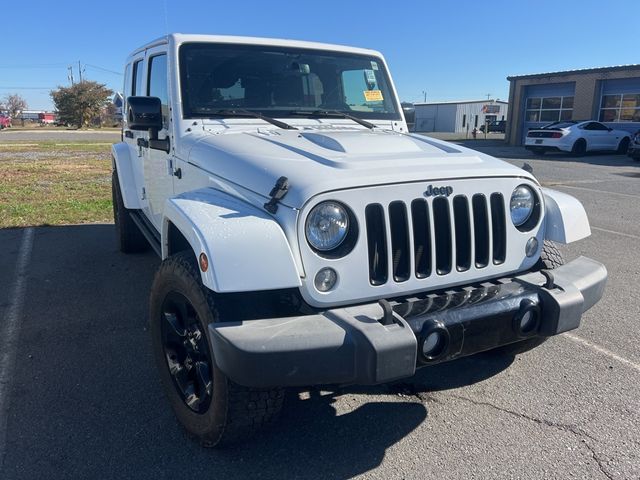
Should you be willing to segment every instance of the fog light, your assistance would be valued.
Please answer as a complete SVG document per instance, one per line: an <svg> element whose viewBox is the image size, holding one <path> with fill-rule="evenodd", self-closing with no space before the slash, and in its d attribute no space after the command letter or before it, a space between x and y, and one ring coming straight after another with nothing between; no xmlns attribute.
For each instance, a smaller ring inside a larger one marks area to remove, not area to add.
<svg viewBox="0 0 640 480"><path fill-rule="evenodd" d="M445 354L449 346L450 336L448 331L442 322L438 321L428 321L423 327L421 338L420 350L424 361L430 362L439 358Z"/></svg>
<svg viewBox="0 0 640 480"><path fill-rule="evenodd" d="M322 268L316 275L314 281L315 288L320 292L326 292L331 290L335 285L337 281L338 277L336 271L331 268Z"/></svg>
<svg viewBox="0 0 640 480"><path fill-rule="evenodd" d="M529 299L522 299L519 310L514 317L513 322L513 327L518 336L523 337L533 336L538 330L540 325L540 310L537 304L533 301Z"/></svg>
<svg viewBox="0 0 640 480"><path fill-rule="evenodd" d="M538 249L539 242L538 241L536 237L531 237L527 242L526 244L525 251L527 257L531 257L535 255Z"/></svg>
<svg viewBox="0 0 640 480"><path fill-rule="evenodd" d="M424 341L422 346L423 354L427 357L432 356L431 354L437 350L442 340L440 332L435 331L429 334L428 334Z"/></svg>

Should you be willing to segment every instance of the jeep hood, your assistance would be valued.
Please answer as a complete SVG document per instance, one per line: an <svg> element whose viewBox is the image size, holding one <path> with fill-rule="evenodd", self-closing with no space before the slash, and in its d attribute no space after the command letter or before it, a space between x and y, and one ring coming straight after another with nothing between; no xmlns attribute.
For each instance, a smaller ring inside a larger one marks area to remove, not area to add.
<svg viewBox="0 0 640 480"><path fill-rule="evenodd" d="M432 182L456 178L510 176L526 177L536 181L530 174L505 162L469 149L419 135L402 134L393 131L352 128L332 128L321 127L296 130L262 129L247 131L205 132L194 143L189 152L189 162L216 176L267 197L280 176L288 177L290 189L281 204L300 209L311 197L324 192L375 185L414 182Z"/></svg>

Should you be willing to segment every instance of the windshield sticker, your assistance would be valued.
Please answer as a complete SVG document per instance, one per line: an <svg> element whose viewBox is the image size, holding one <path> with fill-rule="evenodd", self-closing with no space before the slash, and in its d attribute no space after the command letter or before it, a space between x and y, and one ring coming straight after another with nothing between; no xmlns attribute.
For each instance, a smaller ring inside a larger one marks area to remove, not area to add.
<svg viewBox="0 0 640 480"><path fill-rule="evenodd" d="M363 92L364 93L365 101L368 102L372 102L383 101L383 96L381 91L379 90L368 90Z"/></svg>
<svg viewBox="0 0 640 480"><path fill-rule="evenodd" d="M372 69L376 71L380 69L379 68L377 62L373 61L371 61L371 65Z"/></svg>

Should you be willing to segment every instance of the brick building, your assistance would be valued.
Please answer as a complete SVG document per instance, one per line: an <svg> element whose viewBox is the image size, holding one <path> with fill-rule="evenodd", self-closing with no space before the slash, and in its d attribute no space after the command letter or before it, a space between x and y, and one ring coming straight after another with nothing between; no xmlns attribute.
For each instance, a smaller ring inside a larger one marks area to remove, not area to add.
<svg viewBox="0 0 640 480"><path fill-rule="evenodd" d="M640 129L640 65L617 66L506 77L510 83L509 106L506 139L510 144L521 145L528 130L559 120L584 120L595 119L601 121L610 127L634 132Z"/></svg>

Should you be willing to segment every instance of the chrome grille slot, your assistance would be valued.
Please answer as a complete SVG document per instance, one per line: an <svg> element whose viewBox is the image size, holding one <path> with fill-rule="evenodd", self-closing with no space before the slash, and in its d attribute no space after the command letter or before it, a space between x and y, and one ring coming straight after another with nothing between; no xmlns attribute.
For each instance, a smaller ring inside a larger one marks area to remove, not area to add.
<svg viewBox="0 0 640 480"><path fill-rule="evenodd" d="M439 197L434 199L432 204L434 221L435 246L436 256L435 260L436 266L436 272L440 275L445 275L450 273L452 264L452 239L451 222L449 208L449 203L447 199L443 197Z"/></svg>
<svg viewBox="0 0 640 480"><path fill-rule="evenodd" d="M506 232L505 215L504 198L502 194L498 193L493 193L490 200L491 204L492 229L493 245L493 260L494 264L500 264L505 261L506 253Z"/></svg>
<svg viewBox="0 0 640 480"><path fill-rule="evenodd" d="M414 249L414 256L415 274L417 278L427 278L431 273L432 266L431 251L431 239L429 213L427 201L423 199L414 199L411 204L412 226Z"/></svg>
<svg viewBox="0 0 640 480"><path fill-rule="evenodd" d="M474 224L474 235L475 257L475 262L476 268L483 268L487 266L489 262L490 249L489 226L489 221L487 207L487 202L485 196L481 194L475 194L472 199L472 203Z"/></svg>
<svg viewBox="0 0 640 480"><path fill-rule="evenodd" d="M371 204L366 207L365 211L369 264L369 271L370 283L373 285L382 285L386 283L388 279L388 259L386 235L386 230L383 207L379 204Z"/></svg>
<svg viewBox="0 0 640 480"><path fill-rule="evenodd" d="M458 271L465 271L469 269L471 265L472 252L471 231L470 215L468 202L465 196L459 195L453 198L453 204L455 231L456 267Z"/></svg>
<svg viewBox="0 0 640 480"><path fill-rule="evenodd" d="M389 222L391 230L392 268L392 274L395 281L400 282L407 281L410 277L410 252L408 224L406 207L404 203L400 201L394 201L389 206Z"/></svg>
<svg viewBox="0 0 640 480"><path fill-rule="evenodd" d="M394 200L384 205L378 203L370 204L365 207L366 232L368 245L370 283L376 286L386 284L391 276L393 282L399 283L412 279L426 279L435 275L446 276L456 272L465 272L471 269L486 269L491 262L496 266L505 262L507 238L504 196L499 193L479 193L471 195L459 194L452 198L439 196L432 199L418 198L411 200Z"/></svg>

